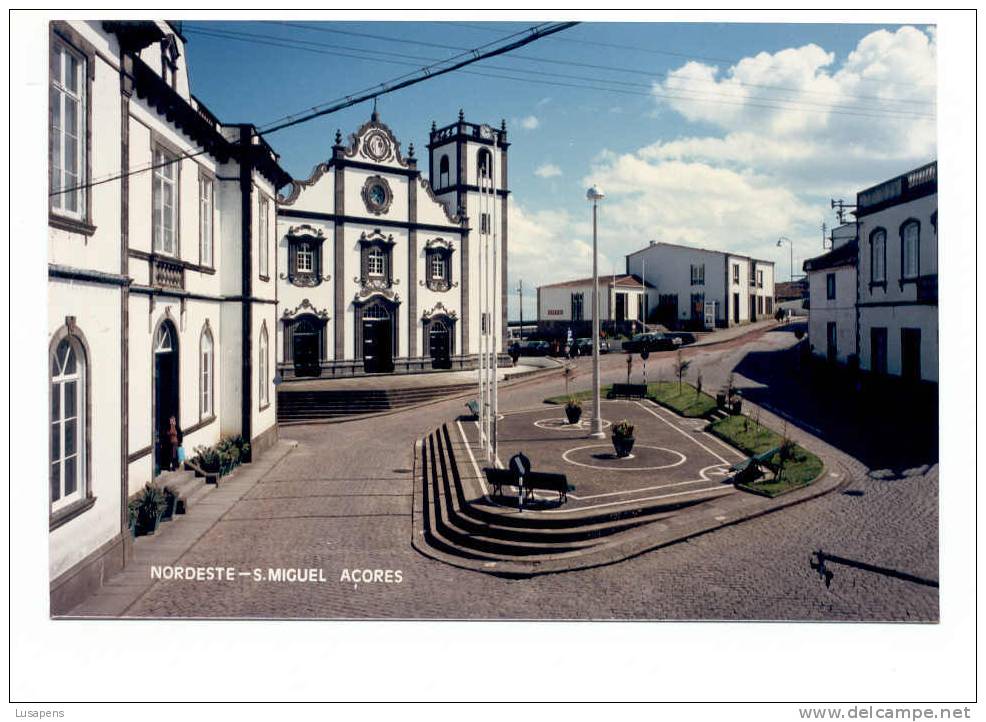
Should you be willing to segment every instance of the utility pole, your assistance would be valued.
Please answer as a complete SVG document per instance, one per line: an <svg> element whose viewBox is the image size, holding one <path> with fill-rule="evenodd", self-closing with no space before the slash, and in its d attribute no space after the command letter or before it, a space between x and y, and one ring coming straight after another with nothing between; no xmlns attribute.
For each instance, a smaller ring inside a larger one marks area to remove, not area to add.
<svg viewBox="0 0 986 722"><path fill-rule="evenodd" d="M593 285L592 306L593 328L593 397L594 401L591 437L603 438L600 395L599 337L600 333L599 303L598 263L597 224L597 209L598 201L604 199L604 194L595 184L586 192L586 197L592 204L593 232Z"/></svg>
<svg viewBox="0 0 986 722"><path fill-rule="evenodd" d="M520 321L519 334L520 340L522 343L524 339L523 332L523 282L521 278L518 285L519 303L519 313Z"/></svg>

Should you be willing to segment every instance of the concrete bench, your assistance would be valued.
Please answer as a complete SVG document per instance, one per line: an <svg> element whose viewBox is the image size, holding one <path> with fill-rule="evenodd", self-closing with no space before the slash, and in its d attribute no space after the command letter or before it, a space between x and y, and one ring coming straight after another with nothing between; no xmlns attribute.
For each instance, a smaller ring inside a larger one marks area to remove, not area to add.
<svg viewBox="0 0 986 722"><path fill-rule="evenodd" d="M556 473L530 471L523 479L523 488L527 494L535 490L553 491L559 493L559 501L567 501L567 492L575 490L575 486L568 483L566 475ZM493 490L494 495L502 495L502 486L520 487L519 478L509 469L490 468L488 467L483 470L488 483Z"/></svg>
<svg viewBox="0 0 986 722"><path fill-rule="evenodd" d="M560 501L567 501L567 491L575 491L575 486L568 483L566 475L558 473L538 472L531 471L524 478L524 488L529 491L541 490L558 492Z"/></svg>

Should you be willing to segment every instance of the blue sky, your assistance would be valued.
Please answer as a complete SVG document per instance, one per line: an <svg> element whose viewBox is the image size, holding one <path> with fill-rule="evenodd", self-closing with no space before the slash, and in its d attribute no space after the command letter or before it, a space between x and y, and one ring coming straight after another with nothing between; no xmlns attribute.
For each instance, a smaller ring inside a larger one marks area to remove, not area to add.
<svg viewBox="0 0 986 722"><path fill-rule="evenodd" d="M522 277L527 287L588 273L590 234L584 188L596 181L607 191L600 222L601 268L620 272L624 255L655 239L748 253L778 262L778 278L788 278L788 249L775 248L780 234L795 240L795 263L821 252L821 222L834 223L828 202L935 158L935 31L927 27L819 24L756 24L586 23L512 53L380 98L379 113L405 146L412 141L423 155L431 122L451 123L461 107L470 121L494 124L505 118L510 135L511 235L510 273L512 286ZM292 21L291 25L272 22L186 22L192 90L222 121L265 123L388 80L461 51L446 47L475 48L526 28L529 23L336 22ZM328 157L336 127L348 135L369 117L369 103L269 136L290 174L306 179L314 165ZM533 299L525 302L525 316L533 315ZM513 70L516 78L490 77Z"/></svg>

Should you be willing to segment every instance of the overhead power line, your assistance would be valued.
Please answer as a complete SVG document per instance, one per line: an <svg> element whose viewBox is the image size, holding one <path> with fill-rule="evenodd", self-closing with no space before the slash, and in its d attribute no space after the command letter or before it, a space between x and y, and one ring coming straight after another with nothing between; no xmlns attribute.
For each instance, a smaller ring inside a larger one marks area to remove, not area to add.
<svg viewBox="0 0 986 722"><path fill-rule="evenodd" d="M824 111L840 115L875 118L934 119L934 115L898 108L878 108L870 104L859 106L756 95L748 97L734 93L718 93L690 88L656 88L650 84L621 80L551 72L482 63L481 70L468 70L463 73L484 77L504 79L549 86L578 88L606 92L736 106L807 112ZM186 32L256 44L333 56L352 57L372 62L400 65L414 65L406 61L391 60L370 55L355 55L334 49L342 47L345 51L358 49L313 41L273 39L268 36L236 31L187 28ZM589 85L546 80L545 76L593 82ZM421 61L442 62L435 59L398 53L385 53L396 57L413 58ZM611 85L646 89L641 91L610 87ZM535 79L502 73L535 75ZM492 74L487 69L499 71ZM310 48L298 43L314 46Z"/></svg>
<svg viewBox="0 0 986 722"><path fill-rule="evenodd" d="M731 59L721 58L676 52L623 44L610 43L579 38L564 38L554 37L552 41L583 45L592 45L625 51L630 50L634 51L682 58L686 60L697 60L708 62L735 65L747 58ZM506 32L505 28L497 27L490 23L476 24L451 21L432 21L433 23L452 25L484 31L497 33ZM902 83L880 79L859 77L859 82L873 83L881 85L934 88L936 84L924 84Z"/></svg>
<svg viewBox="0 0 986 722"><path fill-rule="evenodd" d="M453 50L467 50L465 47L338 29L303 23L287 21L259 21L264 24L302 29L311 31L357 37L364 37L398 43ZM565 65L652 77L672 77L672 73L667 71L649 70L586 63L568 60L560 60L521 53L515 53L510 56L509 60L523 60L542 63ZM730 78L730 84L744 87L759 88L807 95L830 96L830 92L751 82ZM853 94L847 98L877 101L883 103L896 103L922 105L927 101L908 98L886 98L881 96ZM587 41L577 41L565 38L551 38L580 44L601 45L605 47L618 47L624 50L631 49L625 46ZM688 78L689 82L700 82L720 86L720 81L704 78ZM290 42L304 42L313 43L292 38ZM343 46L332 45L344 49L354 49ZM384 53L388 55L401 56L397 53ZM446 23L454 25L462 25L462 23ZM643 48L631 48L638 50L647 51ZM375 49L374 53L381 52Z"/></svg>
<svg viewBox="0 0 986 722"><path fill-rule="evenodd" d="M417 77L411 77L396 83L390 82L382 83L370 90L325 108L306 114L299 118L281 123L263 131L264 134L272 133L331 113L361 102L414 85L423 81L449 73L485 59L498 56L527 45L543 37L549 36L575 26L577 22L554 23L544 28L537 26L529 30L527 35L502 46L491 49L481 53L474 51L466 58L445 67L441 67L445 61L422 68Z"/></svg>
<svg viewBox="0 0 986 722"><path fill-rule="evenodd" d="M501 55L577 25L577 22L552 23L546 26L534 26L523 32L514 34L523 36L504 45L481 51L486 45L471 51L465 58L445 67L443 63L437 63L420 69L417 73L399 76L399 82L389 81L375 85L369 89L347 96L341 101L333 103L327 107L314 106L311 111L267 128L252 130L251 137L267 135L364 102L457 70L485 59ZM78 190L85 189L175 163L182 159L195 157L207 151L200 151L183 153L166 163L149 165L85 183L51 192L50 197Z"/></svg>

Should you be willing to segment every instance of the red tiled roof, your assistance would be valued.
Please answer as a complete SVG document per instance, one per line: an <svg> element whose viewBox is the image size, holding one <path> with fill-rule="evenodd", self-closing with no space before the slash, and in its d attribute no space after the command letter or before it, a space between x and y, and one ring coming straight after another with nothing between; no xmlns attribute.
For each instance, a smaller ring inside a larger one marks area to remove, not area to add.
<svg viewBox="0 0 986 722"><path fill-rule="evenodd" d="M614 276L611 274L600 274L599 281L601 286L617 286L643 288L641 280L636 275L622 274ZM555 283L541 286L538 288L574 287L591 285L593 280L591 277ZM648 283L648 287L653 287Z"/></svg>

